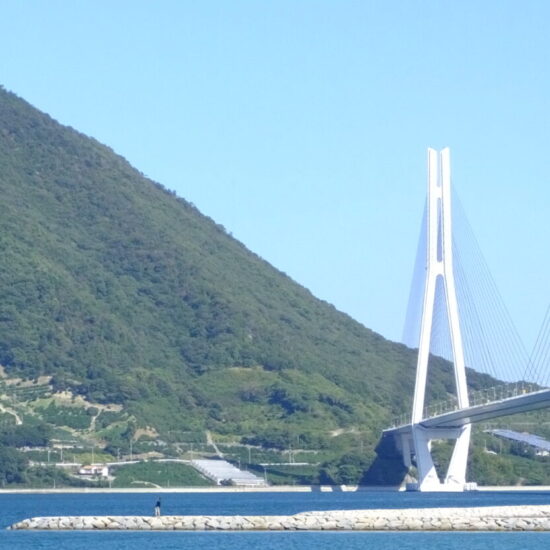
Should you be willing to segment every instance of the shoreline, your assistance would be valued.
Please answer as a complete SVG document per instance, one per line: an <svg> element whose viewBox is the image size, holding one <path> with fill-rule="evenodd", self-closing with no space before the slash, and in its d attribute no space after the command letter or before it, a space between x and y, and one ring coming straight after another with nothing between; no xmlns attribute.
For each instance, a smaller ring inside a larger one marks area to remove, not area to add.
<svg viewBox="0 0 550 550"><path fill-rule="evenodd" d="M249 487L243 486L227 487L223 486L189 487L141 488L112 488L78 487L48 488L32 488L0 489L0 495L7 494L71 494L142 493L146 494L153 493L270 493L291 492L300 493L335 492L405 492L404 487L372 486L331 486L327 485L315 486L278 485L266 487ZM550 492L550 486L481 486L473 493L494 492Z"/></svg>

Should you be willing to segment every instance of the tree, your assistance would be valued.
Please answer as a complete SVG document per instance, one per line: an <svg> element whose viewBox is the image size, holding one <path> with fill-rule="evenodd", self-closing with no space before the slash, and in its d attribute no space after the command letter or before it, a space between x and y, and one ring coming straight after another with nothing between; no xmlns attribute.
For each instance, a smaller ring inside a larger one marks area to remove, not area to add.
<svg viewBox="0 0 550 550"><path fill-rule="evenodd" d="M25 473L28 463L24 455L20 452L14 449L0 445L0 482L3 486L10 483L23 483L25 480Z"/></svg>

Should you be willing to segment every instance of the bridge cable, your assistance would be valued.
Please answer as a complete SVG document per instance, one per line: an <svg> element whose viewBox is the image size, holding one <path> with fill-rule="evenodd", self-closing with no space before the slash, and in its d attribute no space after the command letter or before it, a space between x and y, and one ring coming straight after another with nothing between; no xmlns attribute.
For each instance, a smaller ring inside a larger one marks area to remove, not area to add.
<svg viewBox="0 0 550 550"><path fill-rule="evenodd" d="M550 385L550 306L548 307L546 318L546 327L541 329L545 334L544 343L543 345L544 353L541 353L539 363L538 369L540 369L540 380L543 385L546 386ZM546 376L543 374L546 369Z"/></svg>
<svg viewBox="0 0 550 550"><path fill-rule="evenodd" d="M465 273L465 267L461 271L465 274L459 281L459 285L458 292L460 296L460 302L470 306L462 309L467 313L471 310L477 312L477 321L468 315L464 315L464 325L471 326L471 341L466 345L471 351L470 361L473 367L478 371L485 364L486 372L498 379L502 377L502 373L498 374L494 359L491 359L488 363L484 361L485 355L481 355L482 365L477 362L480 358L479 349L485 349L492 348L492 343L499 340L499 335L498 324L491 319L487 320L489 316L487 304L487 300L483 300L481 297L489 295L489 289L485 289L486 285L476 281L485 281L481 276L473 278L474 286L468 283L469 280ZM489 352L490 357L494 357L494 353ZM486 330L479 328L484 326ZM456 255L460 258L460 253Z"/></svg>
<svg viewBox="0 0 550 550"><path fill-rule="evenodd" d="M550 323L550 305L546 311L545 316L530 356L528 366L526 372L526 377L533 376L535 380L543 373L538 370L543 366L540 363L546 348L549 334L548 330L548 326Z"/></svg>
<svg viewBox="0 0 550 550"><path fill-rule="evenodd" d="M466 352L466 362L468 367L475 369L476 367L475 357L480 357L484 367L484 371L497 378L495 366L487 347L487 340L485 336L485 328L481 322L475 303L471 298L472 294L461 262L459 249L455 248L456 257L455 268L455 275L457 282L457 292L466 297L459 301L459 309L461 313L460 317L466 321L462 323L465 334L463 339ZM475 345L476 339L476 334L481 335L478 346ZM470 322L466 322L469 318Z"/></svg>
<svg viewBox="0 0 550 550"><path fill-rule="evenodd" d="M418 348L419 344L420 328L424 296L424 284L427 261L427 236L426 232L427 214L427 209L425 204L420 229L413 273L410 290L408 303L402 337L402 343L413 349Z"/></svg>
<svg viewBox="0 0 550 550"><path fill-rule="evenodd" d="M547 387L550 383L550 305L548 308L535 345L533 356L533 361L536 368L537 378L540 385Z"/></svg>
<svg viewBox="0 0 550 550"><path fill-rule="evenodd" d="M487 348L491 350L491 354L497 359L501 366L501 373L510 381L518 379L518 374L512 365L525 365L527 361L527 353L502 298L470 224L462 206L459 196L455 191L454 201L457 224L458 234L457 242L461 241L462 234L473 261L474 286L468 284L469 292L463 286L460 290L462 297L471 295L476 307L481 325L485 325L489 330L483 334L486 337L490 336L491 342L487 342ZM468 270L467 261L463 260L464 254L458 254L465 274ZM468 276L462 278L461 287L465 279L470 280Z"/></svg>

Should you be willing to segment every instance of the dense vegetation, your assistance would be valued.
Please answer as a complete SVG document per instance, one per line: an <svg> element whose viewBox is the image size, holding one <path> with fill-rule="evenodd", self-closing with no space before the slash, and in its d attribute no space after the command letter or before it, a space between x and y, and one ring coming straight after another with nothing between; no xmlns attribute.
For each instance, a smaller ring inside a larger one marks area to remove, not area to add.
<svg viewBox="0 0 550 550"><path fill-rule="evenodd" d="M4 260L0 266L0 362L8 371L29 378L52 373L56 389L71 388L96 402L123 402L141 423L153 425L163 432L209 429L256 438L266 444L285 445L298 435L304 445L324 445L330 429L359 424L373 441L380 426L406 408L414 370L414 354L404 347L387 341L323 302L252 253L194 207L146 178L101 144L59 124L3 89L0 93L0 183L4 213L0 218L0 249ZM442 372L431 392L444 398L452 380ZM71 411L48 409L43 412L52 418L71 415ZM72 418L76 426L90 421L83 416Z"/></svg>
<svg viewBox="0 0 550 550"><path fill-rule="evenodd" d="M0 486L3 487L8 484L24 483L28 481L28 459L23 453L16 449L16 447L40 447L48 444L50 431L47 425L40 423L28 425L4 425L0 426Z"/></svg>

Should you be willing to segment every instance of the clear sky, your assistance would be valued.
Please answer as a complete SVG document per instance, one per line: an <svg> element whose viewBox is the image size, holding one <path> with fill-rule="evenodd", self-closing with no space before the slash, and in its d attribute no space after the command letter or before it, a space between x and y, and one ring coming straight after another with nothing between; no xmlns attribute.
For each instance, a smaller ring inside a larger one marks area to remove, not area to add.
<svg viewBox="0 0 550 550"><path fill-rule="evenodd" d="M453 179L496 282L528 347L532 345L550 299L548 246L550 181L550 1L518 0L451 1L191 0L0 0L0 83L57 119L109 145L141 171L195 204L253 250L319 296L390 339L400 339L406 307L426 186L426 147L451 147Z"/></svg>

